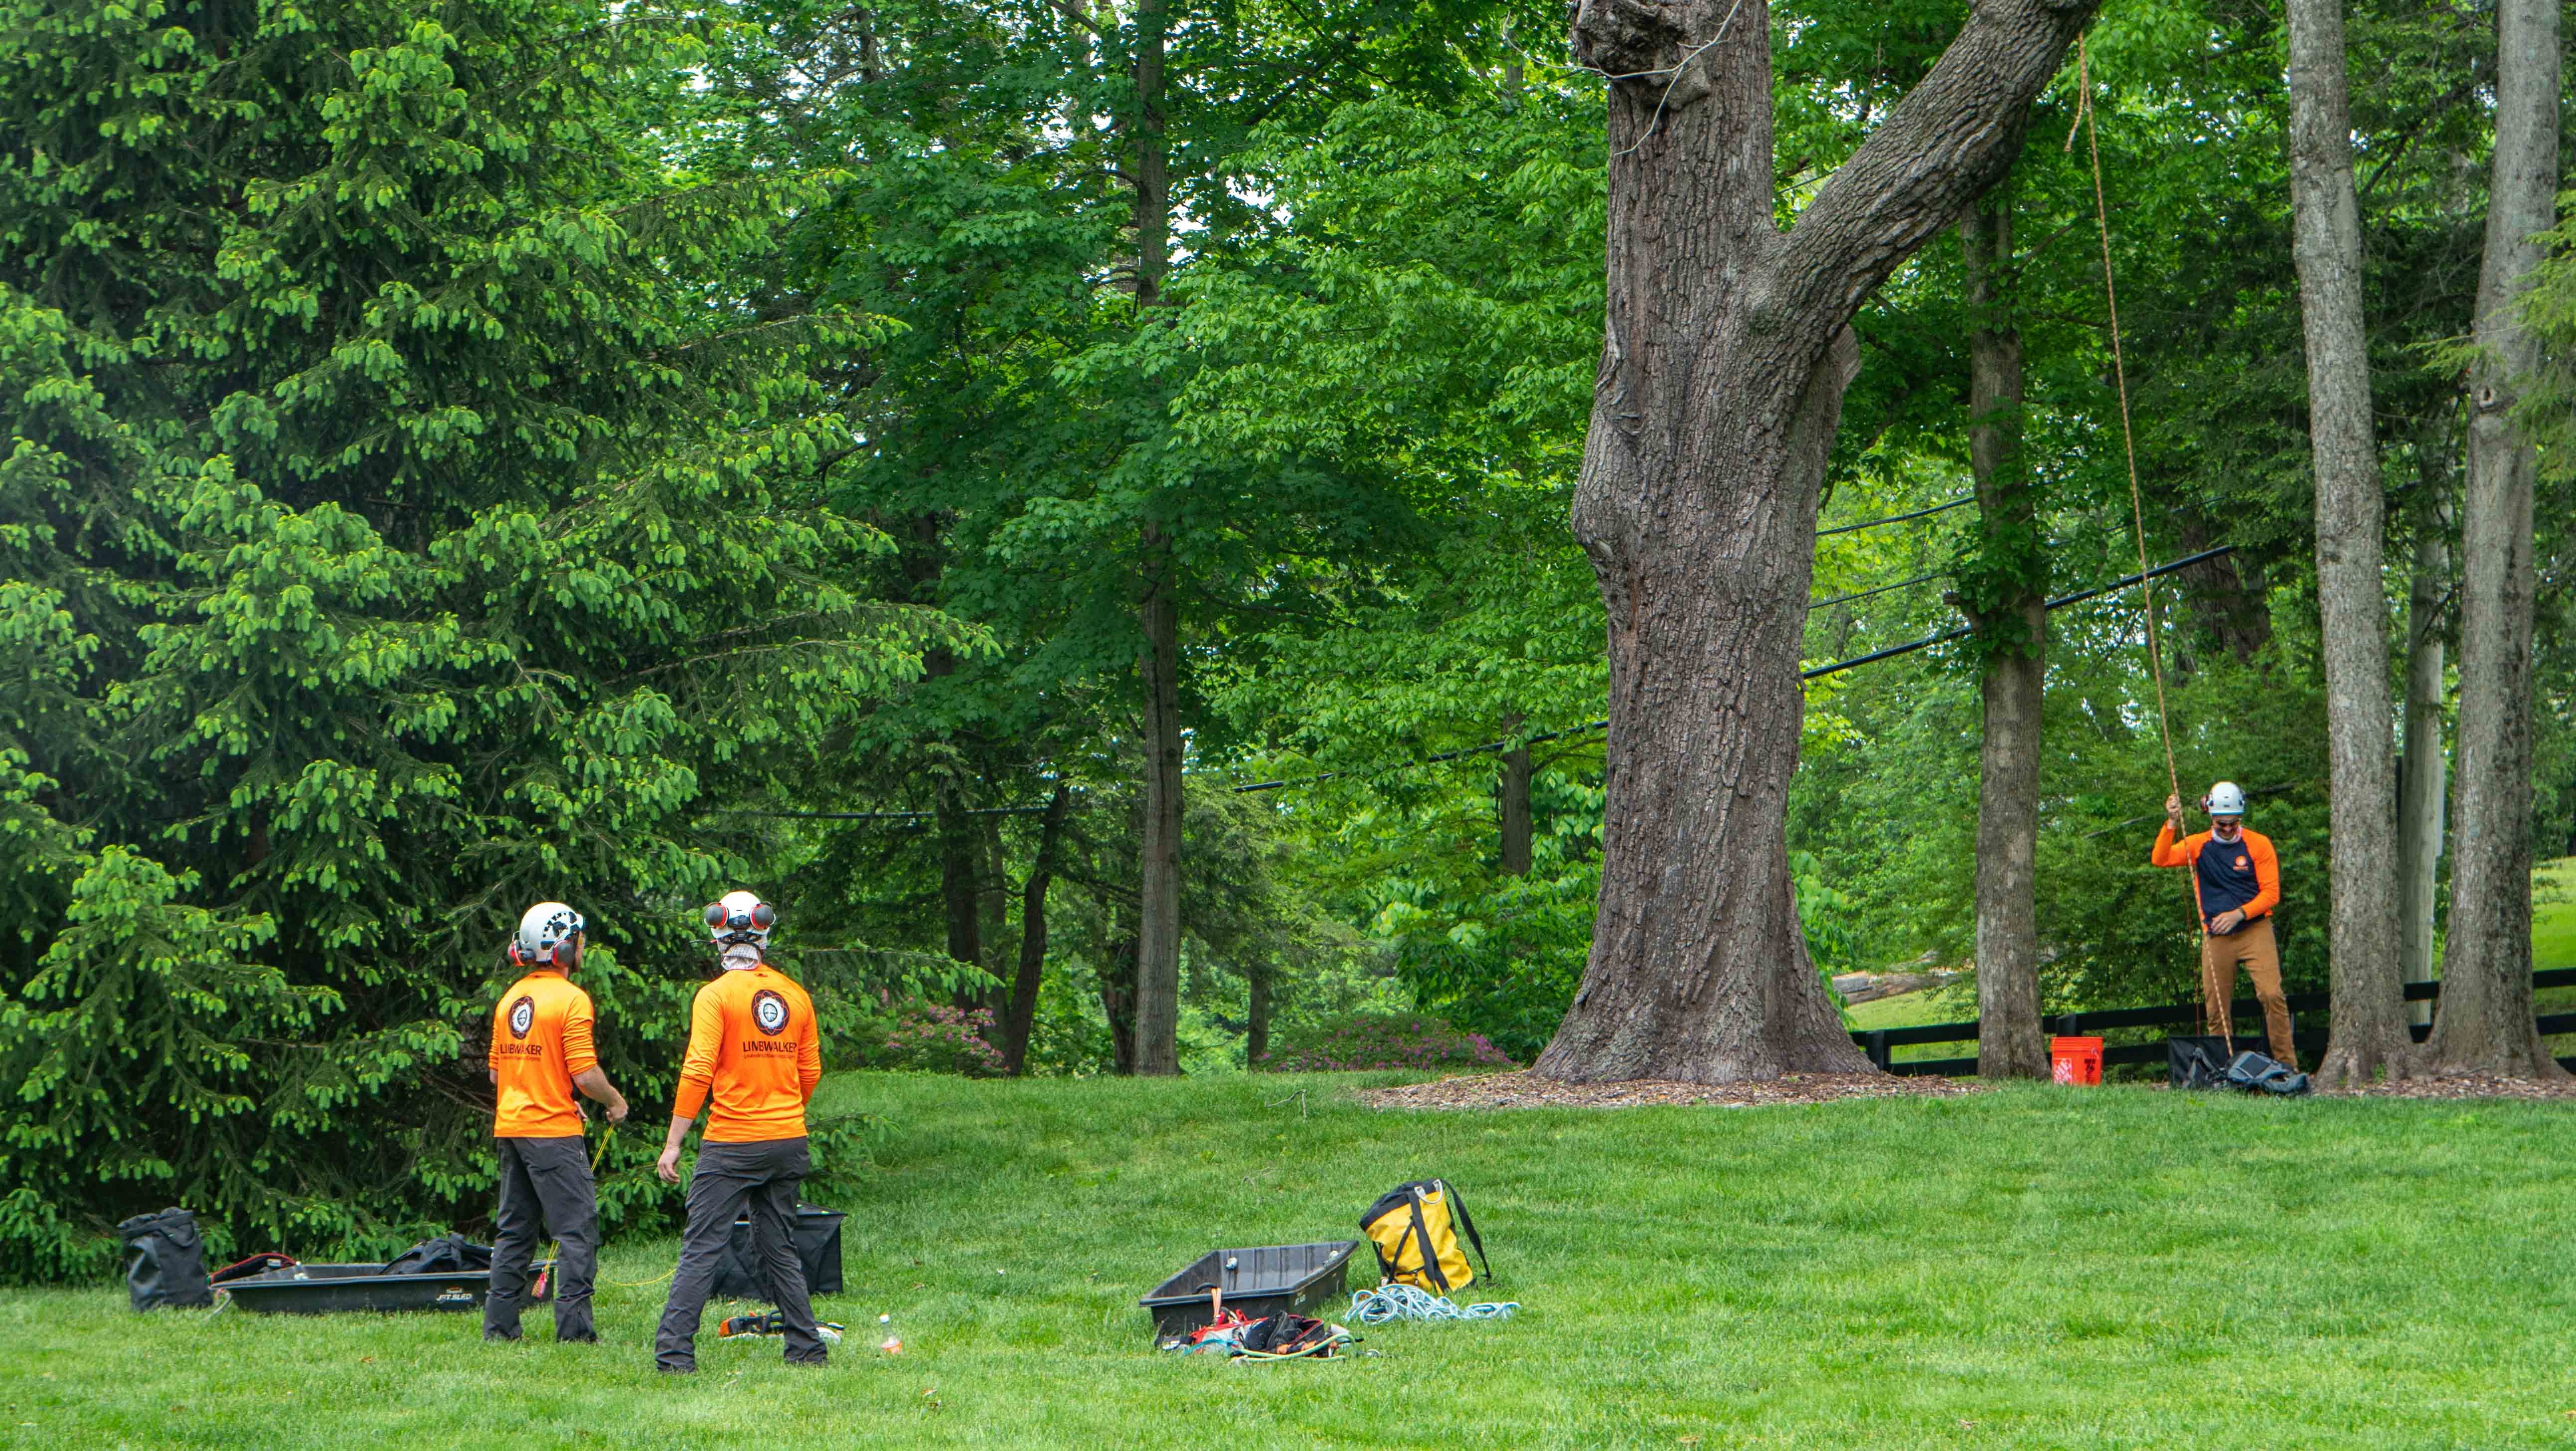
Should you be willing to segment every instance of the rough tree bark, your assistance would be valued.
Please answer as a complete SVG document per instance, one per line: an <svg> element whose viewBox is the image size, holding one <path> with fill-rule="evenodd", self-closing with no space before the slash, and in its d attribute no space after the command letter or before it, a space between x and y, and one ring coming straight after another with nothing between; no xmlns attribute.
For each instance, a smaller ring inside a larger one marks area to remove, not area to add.
<svg viewBox="0 0 2576 1451"><path fill-rule="evenodd" d="M1183 791L1183 744L1178 707L1178 616L1176 559L1162 528L1150 522L1142 530L1143 590L1139 605L1144 764L1133 1072L1150 1075L1178 1074L1179 910ZM1137 9L1138 50L1134 68L1137 96L1134 220L1137 235L1136 300L1140 312L1162 305L1161 284L1168 264L1170 198L1163 110L1166 16L1161 0L1140 0Z"/></svg>
<svg viewBox="0 0 2576 1451"><path fill-rule="evenodd" d="M1022 892L1022 927L1013 982L1003 1021L1001 1050L1007 1075L1018 1076L1024 1072L1048 946L1047 897L1055 873L1065 819L1070 805L1069 787L1060 781L1050 798L1042 820L1038 846Z"/></svg>
<svg viewBox="0 0 2576 1451"><path fill-rule="evenodd" d="M2408 983L2432 981L2434 924L2439 860L2443 848L2444 800L2447 766L2443 732L2445 645L2440 623L2449 589L2450 570L2443 510L2429 508L2415 547L2408 612L2408 651L2398 812L2399 954L2401 979ZM2409 1023L2429 1025L2432 1019L2430 1001L2409 1004ZM2428 484L2438 485L2441 471L2429 466L2423 470Z"/></svg>
<svg viewBox="0 0 2576 1451"><path fill-rule="evenodd" d="M2384 502L2373 428L2363 304L2362 246L2351 151L2342 0L2287 0L2294 258L2300 289L2307 365L2322 657L2326 679L2331 833L2331 1038L2316 1077L2327 1086L2359 1086L2381 1075L2408 1076L2415 1054L2406 1028L2399 966L2392 743L2383 551Z"/></svg>
<svg viewBox="0 0 2576 1451"><path fill-rule="evenodd" d="M1797 925L1784 839L1786 794L1797 760L1803 697L1797 675L1822 474L1858 349L1847 324L1877 285L1997 179L2020 142L2027 104L2053 74L2094 0L1985 0L1936 66L1812 200L1790 232L1775 227L1768 5L1757 0L1579 0L1571 22L1575 58L1609 77L1608 318L1573 526L1592 561L1607 609L1610 686L1603 886L1585 981L1536 1070L1556 1078L1720 1081L1867 1068L1818 982Z"/></svg>
<svg viewBox="0 0 2576 1451"><path fill-rule="evenodd" d="M1104 961L1099 976L1099 990L1105 1017L1111 1034L1113 1071L1121 1076L1136 1072L1136 991L1138 942L1134 923L1120 915L1114 934L1106 945Z"/></svg>
<svg viewBox="0 0 2576 1451"><path fill-rule="evenodd" d="M1257 1068L1268 1055L1273 992L1275 983L1275 967L1266 956L1257 956L1247 967L1246 1063L1249 1068Z"/></svg>
<svg viewBox="0 0 2576 1451"><path fill-rule="evenodd" d="M1984 658L1975 902L1975 967L1979 1017L1978 1072L1981 1077L2047 1077L2050 1063L2040 1024L2035 878L2046 627L2044 578L2028 568L2004 570L2011 580L2010 596L1969 612L1977 628L2003 636ZM2034 566L2045 557L2037 537L2036 500L2023 454L2023 353L2014 313L2012 209L2009 186L1999 186L1966 211L1960 223L1970 321L1970 451L1985 551L1990 562Z"/></svg>
<svg viewBox="0 0 2576 1451"><path fill-rule="evenodd" d="M979 920L980 845L972 819L964 814L963 802L952 792L942 790L936 804L936 824L940 835L942 893L948 955L958 962L982 967L983 940ZM959 1006L971 1006L981 1000L980 990L966 989L957 994Z"/></svg>
<svg viewBox="0 0 2576 1451"><path fill-rule="evenodd" d="M1532 819L1530 794L1533 766L1527 746L1503 753L1498 783L1499 849L1500 868L1505 874L1525 877L1532 867ZM1504 732L1507 737L1521 728L1524 720L1516 715L1505 721Z"/></svg>
<svg viewBox="0 0 2576 1451"><path fill-rule="evenodd" d="M2231 553L2188 567L2173 576L2196 621L2241 665L2254 665L2272 637L2264 586L2253 565ZM2197 554L2219 542L2207 520L2189 508L2173 510L2177 541L2184 554ZM2177 660L2168 660L2168 668L2180 673ZM2154 492L2149 492L2150 508L2157 507Z"/></svg>
<svg viewBox="0 0 2576 1451"><path fill-rule="evenodd" d="M1146 539L1149 574L1139 616L1145 640L1138 665L1144 688L1144 780L1135 1015L1135 1072L1150 1075L1178 1073L1179 912L1184 748L1178 705L1177 609L1169 546L1155 527L1147 526Z"/></svg>
<svg viewBox="0 0 2576 1451"><path fill-rule="evenodd" d="M990 958L982 964L995 975L996 983L991 995L998 1007L1008 921L1009 874L1001 815L980 816L980 848L977 879L980 945Z"/></svg>
<svg viewBox="0 0 2576 1451"><path fill-rule="evenodd" d="M2510 416L2519 378L2538 364L2539 343L2519 321L2518 306L2544 250L2534 236L2552 225L2557 187L2561 49L2558 0L2502 0L2497 9L2498 47L2494 145L2484 256L2477 302L2462 530L2459 711L2454 795L2452 904L2441 995L2430 1048L2435 1069L2554 1079L2566 1076L2537 1034L2533 1019L2531 928L2535 450Z"/></svg>

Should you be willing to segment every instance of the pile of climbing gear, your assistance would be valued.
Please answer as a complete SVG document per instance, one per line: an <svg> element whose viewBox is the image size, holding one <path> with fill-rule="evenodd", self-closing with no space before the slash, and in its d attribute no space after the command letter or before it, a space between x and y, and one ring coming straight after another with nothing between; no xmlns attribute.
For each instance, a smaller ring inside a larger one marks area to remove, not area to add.
<svg viewBox="0 0 2576 1451"><path fill-rule="evenodd" d="M1221 1355L1236 1361L1337 1358L1357 1339L1349 1328L1304 1315L1342 1293L1344 1267L1357 1241L1212 1251L1163 1283L1139 1302L1156 1314L1158 1345L1168 1353ZM1351 1292L1347 1319L1364 1328L1398 1322L1493 1321L1507 1319L1520 1308L1518 1301L1463 1303L1449 1297L1478 1277L1469 1249L1492 1278L1490 1259L1462 1195L1453 1184L1435 1178L1406 1182L1378 1198L1361 1217L1360 1226L1375 1250L1382 1275L1378 1287Z"/></svg>
<svg viewBox="0 0 2576 1451"><path fill-rule="evenodd" d="M1238 1311L1224 1310L1212 1324L1198 1328L1165 1348L1185 1355L1218 1354L1238 1362L1254 1362L1335 1358L1358 1338L1344 1327L1284 1311L1256 1321Z"/></svg>
<svg viewBox="0 0 2576 1451"><path fill-rule="evenodd" d="M1351 1319L1367 1327L1399 1321L1437 1322L1467 1320L1489 1320L1509 1318L1520 1306L1518 1302L1491 1302L1460 1305L1444 1296L1436 1296L1410 1284L1390 1283L1375 1289L1354 1292L1349 1312Z"/></svg>
<svg viewBox="0 0 2576 1451"><path fill-rule="evenodd" d="M2285 1097L2306 1095L2313 1090L2309 1077L2255 1050L2234 1051L2229 1040L2217 1035L2177 1036L2168 1039L2169 1081L2174 1088L2194 1090L2231 1090Z"/></svg>

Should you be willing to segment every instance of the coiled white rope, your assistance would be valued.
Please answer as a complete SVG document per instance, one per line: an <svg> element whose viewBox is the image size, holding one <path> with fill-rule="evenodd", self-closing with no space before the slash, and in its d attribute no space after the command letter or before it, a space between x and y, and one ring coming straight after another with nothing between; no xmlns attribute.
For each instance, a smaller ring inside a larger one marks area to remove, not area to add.
<svg viewBox="0 0 2576 1451"><path fill-rule="evenodd" d="M1480 1303L1462 1306L1410 1284L1393 1283L1353 1293L1349 1317L1360 1324L1373 1326L1400 1320L1429 1321L1482 1320L1508 1318L1519 1306L1518 1302Z"/></svg>

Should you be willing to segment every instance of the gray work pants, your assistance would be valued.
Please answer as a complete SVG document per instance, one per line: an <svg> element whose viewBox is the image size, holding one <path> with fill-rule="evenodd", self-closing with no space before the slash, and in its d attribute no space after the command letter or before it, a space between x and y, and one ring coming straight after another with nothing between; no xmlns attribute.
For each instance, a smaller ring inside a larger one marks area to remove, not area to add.
<svg viewBox="0 0 2576 1451"><path fill-rule="evenodd" d="M694 1371L694 1336L737 1218L749 1212L756 1269L763 1271L785 1321L785 1358L789 1363L821 1365L828 1359L825 1344L819 1337L791 1232L802 1180L811 1168L806 1138L750 1142L705 1142L701 1145L687 1197L687 1222L682 1249L656 1339L656 1365L664 1371Z"/></svg>
<svg viewBox="0 0 2576 1451"><path fill-rule="evenodd" d="M582 1137L497 1138L501 1175L490 1281L483 1313L486 1338L519 1339L524 1290L543 1226L561 1242L561 1254L553 1276L556 1336L559 1341L596 1341L591 1306L599 1242L595 1188Z"/></svg>

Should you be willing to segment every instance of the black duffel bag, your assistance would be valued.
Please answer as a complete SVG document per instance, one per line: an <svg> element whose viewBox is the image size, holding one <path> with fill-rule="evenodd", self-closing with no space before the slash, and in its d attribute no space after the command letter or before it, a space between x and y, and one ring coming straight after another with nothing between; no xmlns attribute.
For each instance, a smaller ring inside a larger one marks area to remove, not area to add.
<svg viewBox="0 0 2576 1451"><path fill-rule="evenodd" d="M127 1283L132 1306L137 1312L157 1307L194 1308L210 1306L213 1302L203 1243L193 1212L173 1206L157 1214L139 1215L123 1220L117 1227L124 1244Z"/></svg>
<svg viewBox="0 0 2576 1451"><path fill-rule="evenodd" d="M804 1274L808 1295L838 1294L843 1288L841 1237L843 1213L799 1203L790 1234ZM751 1226L746 1216L733 1225L726 1252L718 1264L711 1294L714 1298L778 1302L754 1253Z"/></svg>
<svg viewBox="0 0 2576 1451"><path fill-rule="evenodd" d="M381 1273L388 1275L438 1275L491 1270L492 1254L490 1247L468 1241L462 1234L452 1233L420 1242L387 1262Z"/></svg>

